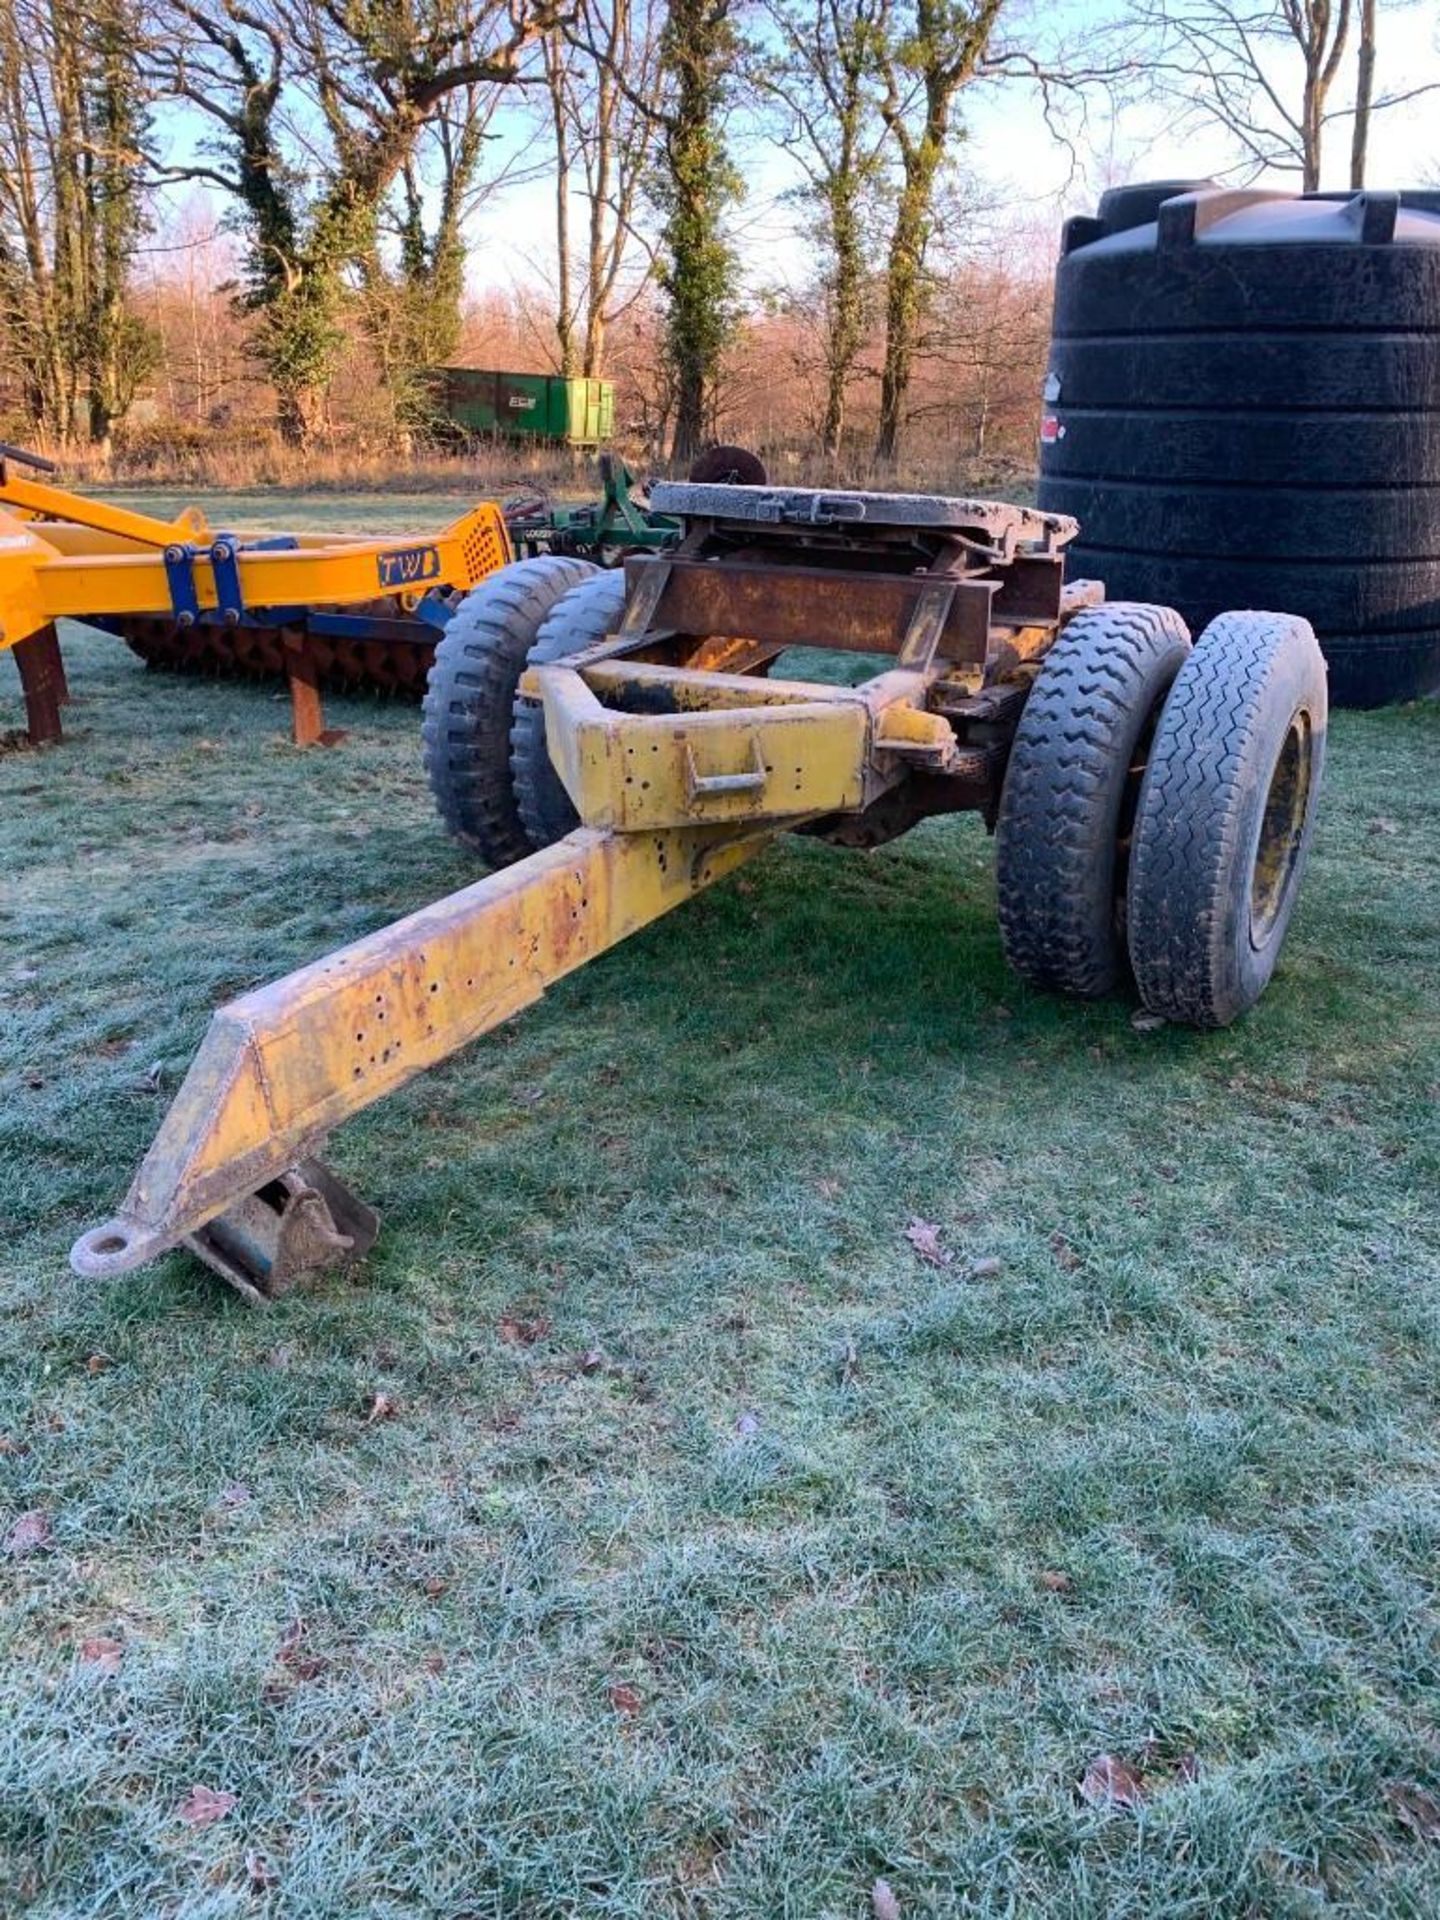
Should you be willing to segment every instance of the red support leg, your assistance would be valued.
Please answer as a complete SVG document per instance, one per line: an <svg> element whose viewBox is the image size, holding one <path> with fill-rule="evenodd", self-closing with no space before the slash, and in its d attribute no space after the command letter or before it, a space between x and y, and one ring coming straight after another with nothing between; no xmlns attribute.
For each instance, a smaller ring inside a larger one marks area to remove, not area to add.
<svg viewBox="0 0 1440 1920"><path fill-rule="evenodd" d="M325 729L318 665L307 634L286 629L283 635L286 669L292 704L293 743L298 747L337 744L344 736L343 730Z"/></svg>
<svg viewBox="0 0 1440 1920"><path fill-rule="evenodd" d="M60 709L70 698L57 632L52 624L18 642L13 649L25 699L28 741L33 747L59 742L62 738Z"/></svg>

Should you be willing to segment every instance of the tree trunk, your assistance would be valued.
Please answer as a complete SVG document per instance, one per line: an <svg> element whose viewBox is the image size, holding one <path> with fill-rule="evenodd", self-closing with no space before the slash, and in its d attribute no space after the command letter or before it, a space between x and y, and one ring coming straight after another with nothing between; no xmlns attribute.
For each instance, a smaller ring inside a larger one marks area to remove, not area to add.
<svg viewBox="0 0 1440 1920"><path fill-rule="evenodd" d="M676 466L689 466L705 445L706 371L702 364L693 358L685 364L676 364L675 424L670 457Z"/></svg>
<svg viewBox="0 0 1440 1920"><path fill-rule="evenodd" d="M557 281L555 324L560 374L569 379L575 372L575 315L572 302L572 281L570 228L571 161L568 119L569 115L567 53L562 36L558 32L546 37L545 65L555 147L555 201Z"/></svg>
<svg viewBox="0 0 1440 1920"><path fill-rule="evenodd" d="M944 131L928 129L905 156L905 176L891 238L887 266L886 324L876 459L893 463L898 451L923 306L924 255L928 239L931 193L943 145Z"/></svg>
<svg viewBox="0 0 1440 1920"><path fill-rule="evenodd" d="M1353 189L1364 188L1368 156L1368 140L1373 99L1376 52L1376 0L1360 0L1360 35L1357 66L1356 98L1351 157L1350 184Z"/></svg>
<svg viewBox="0 0 1440 1920"><path fill-rule="evenodd" d="M857 181L849 154L845 154L831 190L832 239L834 250L831 314L826 356L827 370L826 402L821 428L821 449L828 458L839 453L843 435L848 382L863 344L865 327L864 263L857 198Z"/></svg>
<svg viewBox="0 0 1440 1920"><path fill-rule="evenodd" d="M666 345L674 379L676 402L671 458L678 464L690 463L704 443L710 402L733 323L735 260L722 231L724 208L739 192L725 144L722 116L734 45L727 0L671 0L663 58L675 85L673 106L665 120L663 201L667 215L664 237L667 260L659 277L669 305Z"/></svg>
<svg viewBox="0 0 1440 1920"><path fill-rule="evenodd" d="M1307 76L1302 110L1302 189L1306 193L1318 191L1320 186L1323 138L1323 101L1317 75L1310 72Z"/></svg>
<svg viewBox="0 0 1440 1920"><path fill-rule="evenodd" d="M277 423L282 441L288 448L305 452L313 443L316 432L323 419L324 405L324 389L307 386L277 388Z"/></svg>

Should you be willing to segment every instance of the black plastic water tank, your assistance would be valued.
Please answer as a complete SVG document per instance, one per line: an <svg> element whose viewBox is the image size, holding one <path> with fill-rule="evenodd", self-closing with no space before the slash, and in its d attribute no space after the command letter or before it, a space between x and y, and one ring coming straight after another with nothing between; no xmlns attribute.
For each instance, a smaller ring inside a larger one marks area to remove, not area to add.
<svg viewBox="0 0 1440 1920"><path fill-rule="evenodd" d="M1313 622L1329 661L1332 700L1368 706L1440 691L1440 191L1306 196L1216 188L1204 182L1165 182L1107 192L1096 215L1067 222L1057 275L1052 349L1042 425L1040 505L1080 519L1070 572L1104 579L1111 597L1173 604L1196 630L1227 607L1301 612Z"/></svg>

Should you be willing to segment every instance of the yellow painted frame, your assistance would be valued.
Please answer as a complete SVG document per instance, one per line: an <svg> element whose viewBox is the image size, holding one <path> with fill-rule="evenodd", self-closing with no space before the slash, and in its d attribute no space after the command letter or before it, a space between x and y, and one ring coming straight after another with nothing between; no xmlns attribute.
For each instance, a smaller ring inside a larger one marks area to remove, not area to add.
<svg viewBox="0 0 1440 1920"><path fill-rule="evenodd" d="M174 606L164 558L167 549L180 543L196 549L191 564L196 598L203 613L222 605L207 547L213 535L197 508L165 521L15 476L0 470L0 650L13 646L61 618L83 620L113 616L167 614ZM501 510L494 502L482 502L435 534L378 537L335 535L298 536L292 549L247 549L244 535L236 534L236 561L245 610L359 603L417 588L447 587L463 592L514 555ZM423 553L413 581L386 577L385 561L401 564Z"/></svg>

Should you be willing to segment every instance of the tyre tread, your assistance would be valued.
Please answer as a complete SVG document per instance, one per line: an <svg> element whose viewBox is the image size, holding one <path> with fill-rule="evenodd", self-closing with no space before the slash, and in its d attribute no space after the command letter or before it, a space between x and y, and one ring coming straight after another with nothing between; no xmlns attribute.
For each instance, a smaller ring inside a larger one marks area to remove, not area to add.
<svg viewBox="0 0 1440 1920"><path fill-rule="evenodd" d="M1002 940L1009 964L1033 985L1094 997L1110 989L1123 962L1123 949L1116 939L1112 907L1114 841L1120 801L1118 755L1128 767L1132 738L1188 648L1189 636L1182 619L1170 609L1135 603L1111 603L1076 615L1047 654L1017 727L997 821L997 889Z"/></svg>

